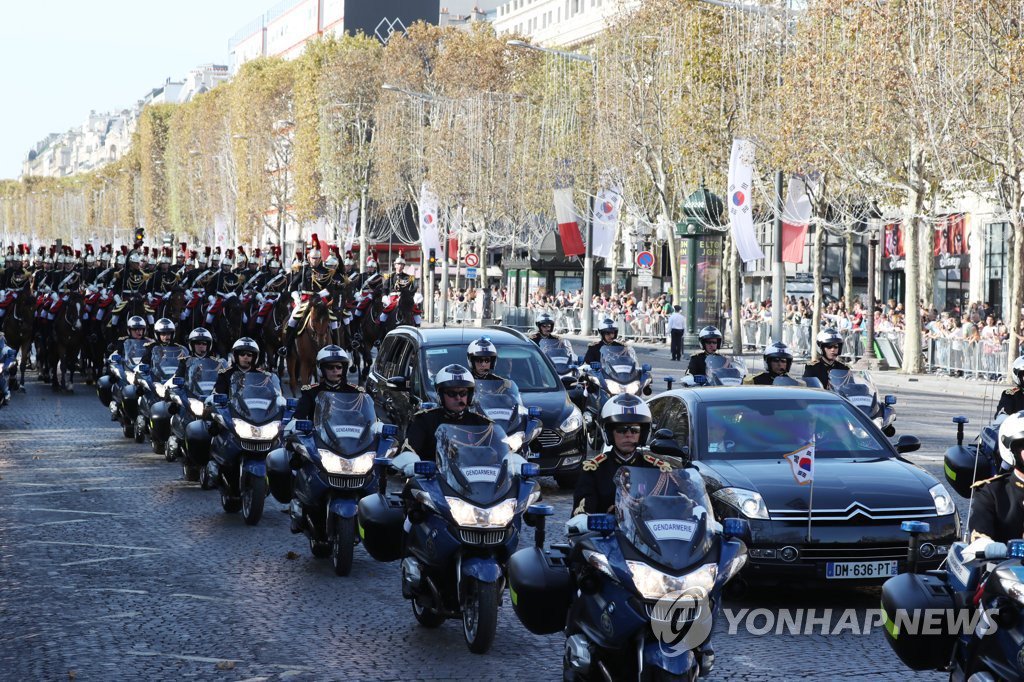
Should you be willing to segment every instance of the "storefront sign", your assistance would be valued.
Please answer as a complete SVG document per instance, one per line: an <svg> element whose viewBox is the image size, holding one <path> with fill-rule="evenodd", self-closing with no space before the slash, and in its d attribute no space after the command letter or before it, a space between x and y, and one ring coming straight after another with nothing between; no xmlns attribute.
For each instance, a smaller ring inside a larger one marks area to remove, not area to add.
<svg viewBox="0 0 1024 682"><path fill-rule="evenodd" d="M941 269L951 269L949 268L958 269L964 267L963 263L964 257L956 255L946 255L938 258L937 261L937 267Z"/></svg>
<svg viewBox="0 0 1024 682"><path fill-rule="evenodd" d="M890 257L888 262L889 270L904 270L906 263L906 259L903 257L895 256Z"/></svg>

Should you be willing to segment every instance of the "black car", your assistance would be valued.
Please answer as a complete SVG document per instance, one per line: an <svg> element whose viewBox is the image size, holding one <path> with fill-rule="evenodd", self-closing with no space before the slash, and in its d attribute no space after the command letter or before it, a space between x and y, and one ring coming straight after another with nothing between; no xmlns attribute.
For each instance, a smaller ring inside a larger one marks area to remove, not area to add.
<svg viewBox="0 0 1024 682"><path fill-rule="evenodd" d="M377 415L383 422L398 425L400 442L404 441L404 430L412 415L426 402L440 403L432 382L437 370L451 364L468 365L466 350L470 342L485 336L498 348L498 359L493 372L516 383L526 407L540 407L543 431L532 444L532 450L540 456L530 460L540 465L543 475L554 475L560 486L570 487L574 485L586 452L582 416L578 408L570 402L562 382L550 360L522 333L507 327L468 328L420 328L401 326L389 333L382 342L365 387L375 401Z"/></svg>
<svg viewBox="0 0 1024 682"><path fill-rule="evenodd" d="M821 389L767 386L682 388L661 394L650 400L654 429L671 429L679 445L685 447L705 480L717 519L741 516L749 521L752 533L745 579L783 579L878 583L906 569L908 538L899 526L902 520L918 520L930 523L919 550L921 570L937 568L960 533L960 521L951 495L939 481L901 456L921 447L914 436L902 436L894 446L865 414L838 395ZM800 471L801 456L813 442L813 485Z"/></svg>

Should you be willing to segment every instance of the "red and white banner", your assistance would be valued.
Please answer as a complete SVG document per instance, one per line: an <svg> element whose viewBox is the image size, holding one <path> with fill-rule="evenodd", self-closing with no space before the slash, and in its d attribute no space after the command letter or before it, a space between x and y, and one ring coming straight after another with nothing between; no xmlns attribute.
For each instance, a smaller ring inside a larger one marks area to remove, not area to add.
<svg viewBox="0 0 1024 682"><path fill-rule="evenodd" d="M594 257L609 258L613 250L616 231L619 223L622 200L621 191L617 186L600 190L595 201L593 221L593 242L592 253Z"/></svg>
<svg viewBox="0 0 1024 682"><path fill-rule="evenodd" d="M790 178L785 205L783 211L782 240L782 251L781 258L783 262L796 263L803 263L804 247L812 210L811 202L807 191L806 178L795 176Z"/></svg>
<svg viewBox="0 0 1024 682"><path fill-rule="evenodd" d="M568 258L585 255L585 248L578 224L572 198L572 188L555 188L554 193L554 201L556 216L563 252Z"/></svg>
<svg viewBox="0 0 1024 682"><path fill-rule="evenodd" d="M753 145L747 140L735 139L732 147L728 177L728 207L733 239L740 257L745 263L765 258L764 254L758 243L753 223L752 204L753 182Z"/></svg>
<svg viewBox="0 0 1024 682"><path fill-rule="evenodd" d="M440 240L439 223L439 201L437 195L430 191L428 184L424 182L421 188L419 203L419 227L422 249L425 258L429 256L431 249L433 249L436 257L443 257Z"/></svg>
<svg viewBox="0 0 1024 682"><path fill-rule="evenodd" d="M342 214L342 218L345 222L345 236L343 252L346 254L351 252L354 245L356 232L359 216L359 202L354 200L349 202Z"/></svg>

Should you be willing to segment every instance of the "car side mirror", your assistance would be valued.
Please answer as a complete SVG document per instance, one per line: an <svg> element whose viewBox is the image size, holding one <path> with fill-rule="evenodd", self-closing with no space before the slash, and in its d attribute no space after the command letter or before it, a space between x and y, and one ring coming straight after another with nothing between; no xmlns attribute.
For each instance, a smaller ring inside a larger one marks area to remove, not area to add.
<svg viewBox="0 0 1024 682"><path fill-rule="evenodd" d="M399 375L388 378L386 382L386 385L388 389L403 391L408 390L407 377Z"/></svg>
<svg viewBox="0 0 1024 682"><path fill-rule="evenodd" d="M885 405L890 406L897 404L897 399L895 395L886 395L884 398Z"/></svg>
<svg viewBox="0 0 1024 682"><path fill-rule="evenodd" d="M899 437L895 446L896 450L901 454L914 452L920 449L921 443L917 437L910 435L904 435Z"/></svg>
<svg viewBox="0 0 1024 682"><path fill-rule="evenodd" d="M656 439L650 444L650 449L654 454L669 457L679 458L684 464L690 462L689 447L679 445L675 440L669 439Z"/></svg>

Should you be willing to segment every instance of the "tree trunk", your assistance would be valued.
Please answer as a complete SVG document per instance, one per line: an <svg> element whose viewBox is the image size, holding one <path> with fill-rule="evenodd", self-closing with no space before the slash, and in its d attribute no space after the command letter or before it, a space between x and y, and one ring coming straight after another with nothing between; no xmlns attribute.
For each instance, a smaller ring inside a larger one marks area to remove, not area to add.
<svg viewBox="0 0 1024 682"><path fill-rule="evenodd" d="M904 222L906 253L904 309L906 314L902 372L908 374L919 374L922 370L920 303L920 264L922 260L920 230L927 228L920 216L923 212L925 195L921 188L919 177L915 172L917 163L912 171L916 176L912 178L911 185L914 189L910 193L912 216ZM914 160L920 162L920 155ZM927 256L931 256L930 249Z"/></svg>
<svg viewBox="0 0 1024 682"><path fill-rule="evenodd" d="M815 224L812 243L813 283L813 312L811 336L812 340L816 338L822 326L823 292L823 283L825 231L820 224ZM818 355L817 343L811 343L812 361L817 359Z"/></svg>
<svg viewBox="0 0 1024 682"><path fill-rule="evenodd" d="M610 276L610 292L612 296L616 293L616 286L620 253L620 241L623 230L621 220L620 220L616 227L613 243L613 247L609 258Z"/></svg>
<svg viewBox="0 0 1024 682"><path fill-rule="evenodd" d="M930 310L934 305L935 260L933 255L935 235L934 216L934 199L933 202L933 214L930 220L919 219L919 230L920 256L919 265L920 299L924 301L925 308Z"/></svg>
<svg viewBox="0 0 1024 682"><path fill-rule="evenodd" d="M679 258L679 248L678 239L675 234L674 224L670 229L671 232L668 239L669 251L669 255L671 262L671 292L674 300L678 299L681 288L681 278Z"/></svg>
<svg viewBox="0 0 1024 682"><path fill-rule="evenodd" d="M1014 183L1011 192L1011 205L1009 213L1013 240L1012 245L1011 280L1008 321L1009 335L1007 366L1007 377L1011 377L1011 366L1020 354L1023 339L1020 338L1022 317L1022 307L1024 307L1024 226L1021 219L1021 207L1023 200L1020 184Z"/></svg>
<svg viewBox="0 0 1024 682"><path fill-rule="evenodd" d="M843 295L846 302L847 310L852 311L854 298L853 284L854 276L854 257L855 239L852 231L845 235L844 281L843 288Z"/></svg>
<svg viewBox="0 0 1024 682"><path fill-rule="evenodd" d="M734 309L732 306L732 295L733 281L732 270L734 258L731 240L726 233L722 243L723 248L722 259L722 278L721 287L723 312L727 311L731 314Z"/></svg>

